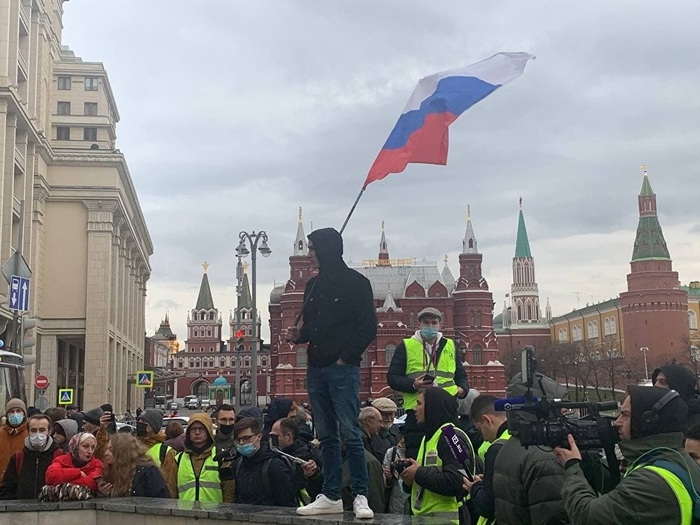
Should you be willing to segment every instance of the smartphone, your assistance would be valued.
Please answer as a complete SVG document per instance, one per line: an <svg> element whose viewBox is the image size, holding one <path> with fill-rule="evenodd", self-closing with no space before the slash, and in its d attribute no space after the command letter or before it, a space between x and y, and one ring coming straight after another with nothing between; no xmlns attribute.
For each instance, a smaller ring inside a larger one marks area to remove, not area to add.
<svg viewBox="0 0 700 525"><path fill-rule="evenodd" d="M96 485L97 483L98 485L104 483L104 478L101 476L99 476L95 478Z"/></svg>
<svg viewBox="0 0 700 525"><path fill-rule="evenodd" d="M435 376L429 374L425 374L422 378L422 381L427 381L434 382L435 380Z"/></svg>
<svg viewBox="0 0 700 525"><path fill-rule="evenodd" d="M275 449L279 448L279 436L274 434L269 434L269 436L270 444L271 448Z"/></svg>

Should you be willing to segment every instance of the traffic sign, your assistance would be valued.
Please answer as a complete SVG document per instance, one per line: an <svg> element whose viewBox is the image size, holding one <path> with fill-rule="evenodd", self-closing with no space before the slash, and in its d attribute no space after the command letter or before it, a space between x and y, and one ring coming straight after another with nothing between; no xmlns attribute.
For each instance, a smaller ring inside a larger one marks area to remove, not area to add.
<svg viewBox="0 0 700 525"><path fill-rule="evenodd" d="M10 283L12 275L17 275L23 278L31 278L32 273L24 257L16 251L2 266L0 270L9 285Z"/></svg>
<svg viewBox="0 0 700 525"><path fill-rule="evenodd" d="M42 390L46 389L49 385L49 380L47 376L42 374L40 374L35 377L34 383L36 388L40 390Z"/></svg>
<svg viewBox="0 0 700 525"><path fill-rule="evenodd" d="M13 311L29 311L30 279L14 275L12 275L10 280L9 297L9 309Z"/></svg>
<svg viewBox="0 0 700 525"><path fill-rule="evenodd" d="M36 408L43 412L44 411L49 407L49 403L47 398L42 396L36 399L34 405Z"/></svg>
<svg viewBox="0 0 700 525"><path fill-rule="evenodd" d="M58 394L58 405L73 405L73 397L74 389L59 389Z"/></svg>
<svg viewBox="0 0 700 525"><path fill-rule="evenodd" d="M136 371L136 387L143 388L153 388L153 371Z"/></svg>

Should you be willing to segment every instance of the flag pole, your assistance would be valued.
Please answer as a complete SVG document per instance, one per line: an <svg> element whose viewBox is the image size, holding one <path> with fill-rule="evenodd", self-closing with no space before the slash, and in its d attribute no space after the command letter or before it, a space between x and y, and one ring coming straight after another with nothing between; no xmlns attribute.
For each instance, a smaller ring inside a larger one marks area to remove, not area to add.
<svg viewBox="0 0 700 525"><path fill-rule="evenodd" d="M365 187L363 186L353 204L339 232L341 236L360 199L364 192ZM312 290L313 290L313 285L312 288L307 295L307 297L303 302L302 306L294 322L293 326L299 326L299 323L303 314L304 307L306 306Z"/></svg>
<svg viewBox="0 0 700 525"><path fill-rule="evenodd" d="M339 232L342 235L343 232L358 203L365 189L365 186L363 186L359 193L350 210Z"/></svg>

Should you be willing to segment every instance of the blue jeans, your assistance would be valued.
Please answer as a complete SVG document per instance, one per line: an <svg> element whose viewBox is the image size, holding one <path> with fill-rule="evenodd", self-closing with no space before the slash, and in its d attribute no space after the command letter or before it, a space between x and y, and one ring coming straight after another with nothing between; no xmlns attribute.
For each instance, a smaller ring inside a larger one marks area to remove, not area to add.
<svg viewBox="0 0 700 525"><path fill-rule="evenodd" d="M354 365L340 365L335 363L325 367L309 367L307 371L307 386L313 414L314 425L321 444L323 482L322 493L327 497L334 500L341 500L342 470L342 461L340 445L340 437L345 445L352 484L352 495L368 495L368 474L364 448L358 422L359 408L359 367Z"/></svg>

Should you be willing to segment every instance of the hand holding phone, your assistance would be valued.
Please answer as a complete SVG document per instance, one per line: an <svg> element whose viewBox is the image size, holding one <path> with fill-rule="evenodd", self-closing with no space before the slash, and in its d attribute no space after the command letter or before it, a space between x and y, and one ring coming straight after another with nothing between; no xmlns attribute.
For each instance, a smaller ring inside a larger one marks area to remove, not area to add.
<svg viewBox="0 0 700 525"><path fill-rule="evenodd" d="M421 379L422 382L426 382L433 383L435 380L435 376L432 375L428 373L424 374Z"/></svg>

